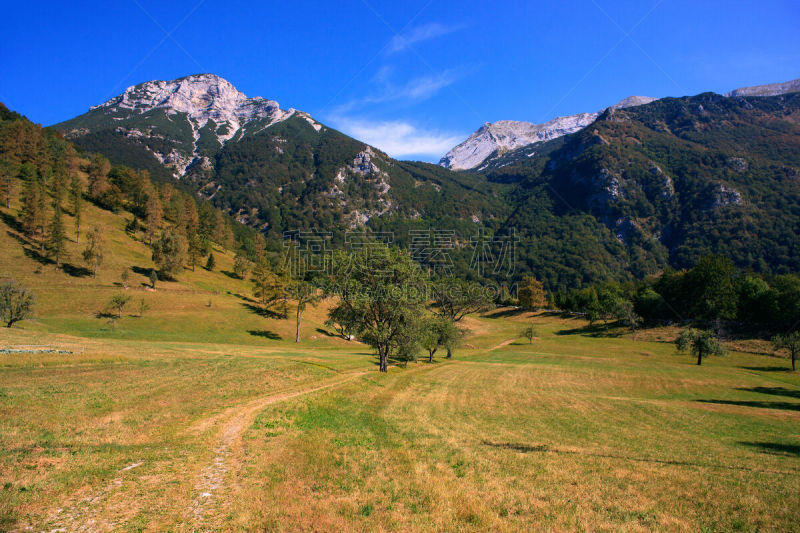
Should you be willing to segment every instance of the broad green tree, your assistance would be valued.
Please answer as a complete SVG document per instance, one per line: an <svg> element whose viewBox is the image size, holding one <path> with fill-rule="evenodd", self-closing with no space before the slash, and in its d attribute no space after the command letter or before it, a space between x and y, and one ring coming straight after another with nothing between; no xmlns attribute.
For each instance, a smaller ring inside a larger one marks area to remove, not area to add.
<svg viewBox="0 0 800 533"><path fill-rule="evenodd" d="M676 344L678 351L682 352L691 351L692 354L697 357L697 365L701 365L703 360L712 355L723 356L726 352L725 347L717 338L713 332L705 330L696 330L691 328L682 331L676 340Z"/></svg>
<svg viewBox="0 0 800 533"><path fill-rule="evenodd" d="M30 317L33 313L34 298L31 292L14 281L0 281L0 317L9 329L15 323Z"/></svg>
<svg viewBox="0 0 800 533"><path fill-rule="evenodd" d="M420 329L419 336L421 346L428 352L428 361L433 363L433 357L440 347L448 350L449 358L452 354L452 350L456 347L463 335L462 331L454 322L447 318L441 317L434 317L432 318L423 319Z"/></svg>
<svg viewBox="0 0 800 533"><path fill-rule="evenodd" d="M349 317L351 330L363 341L375 349L379 358L379 371L387 372L389 356L405 351L409 331L415 328L419 319L424 313L428 280L417 264L412 259L407 251L377 243L354 252L335 255L331 283L327 290L335 292L338 301L334 309L345 307L348 312L338 315Z"/></svg>
<svg viewBox="0 0 800 533"><path fill-rule="evenodd" d="M174 230L169 229L162 232L160 238L151 244L152 254L152 259L162 274L169 278L174 278L183 268L186 258L188 246L186 239L183 235Z"/></svg>

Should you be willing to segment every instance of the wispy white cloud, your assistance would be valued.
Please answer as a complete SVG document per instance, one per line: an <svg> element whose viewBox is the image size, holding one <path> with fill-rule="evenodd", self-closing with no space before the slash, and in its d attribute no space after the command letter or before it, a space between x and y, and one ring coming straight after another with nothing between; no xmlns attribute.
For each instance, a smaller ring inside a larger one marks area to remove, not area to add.
<svg viewBox="0 0 800 533"><path fill-rule="evenodd" d="M424 101L459 80L462 75L462 69L448 69L440 73L413 78L401 84L396 84L390 80L392 69L388 67L382 67L373 78L373 82L381 86L370 94L349 101L337 107L334 114L345 114L368 105L381 104L391 102L398 102L408 104Z"/></svg>
<svg viewBox="0 0 800 533"><path fill-rule="evenodd" d="M389 53L396 53L406 49L411 45L455 32L463 28L463 26L450 26L437 23L430 23L424 25L418 26L403 35L396 35L390 42L387 49Z"/></svg>
<svg viewBox="0 0 800 533"><path fill-rule="evenodd" d="M464 135L451 132L445 132L417 127L408 121L402 120L373 121L361 118L343 117L338 117L331 120L332 124L345 133L355 138L378 148L393 157L398 158L413 156L431 158L438 158L462 140Z"/></svg>

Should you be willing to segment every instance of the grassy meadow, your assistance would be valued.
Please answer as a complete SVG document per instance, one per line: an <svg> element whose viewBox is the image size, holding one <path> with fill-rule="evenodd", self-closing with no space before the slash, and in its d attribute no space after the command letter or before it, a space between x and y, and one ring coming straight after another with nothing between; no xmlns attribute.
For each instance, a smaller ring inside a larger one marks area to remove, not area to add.
<svg viewBox="0 0 800 533"><path fill-rule="evenodd" d="M217 270L188 270L175 281L148 288L147 272L153 266L146 245L124 234L125 217L87 205L87 219L106 228L108 255L95 280L79 260L81 245L70 241L68 267L56 269L14 228L15 206L0 209L0 277L10 277L31 288L36 297L36 317L0 332L0 346L47 345L73 353L0 354L0 530L133 531L370 531L393 530L448 531L800 531L800 375L790 372L788 361L770 356L759 343L746 343L726 356L695 365L693 356L675 353L673 329L649 330L634 341L626 330L590 328L582 319L501 309L463 320L471 332L453 359L394 366L383 376L367 346L331 336L324 327L325 303L305 313L300 344L294 344L294 321L263 317L252 303L250 284L231 276L232 254L216 249ZM132 296L132 303L112 325L103 314L108 300L120 291ZM518 332L533 321L538 335L530 345ZM123 268L134 268L128 289L120 285ZM141 298L150 308L138 317Z"/></svg>

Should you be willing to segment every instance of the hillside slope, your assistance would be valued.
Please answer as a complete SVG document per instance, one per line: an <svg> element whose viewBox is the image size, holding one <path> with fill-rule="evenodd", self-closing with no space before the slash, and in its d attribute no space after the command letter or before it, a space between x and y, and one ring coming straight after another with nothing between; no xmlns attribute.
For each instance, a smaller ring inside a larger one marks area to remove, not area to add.
<svg viewBox="0 0 800 533"><path fill-rule="evenodd" d="M225 80L209 73L168 81L151 81L128 88L123 94L93 108L85 114L54 126L84 150L105 154L113 163L148 169L153 176L164 181L178 178L241 221L264 231L274 244L285 231L315 229L342 234L349 230L368 226L374 218L417 220L420 226L463 226L465 222L493 220L495 226L506 211L502 202L495 199L503 188L465 178L456 173L437 171L395 161L380 151L317 122L306 113L292 109L282 110L274 100L247 97ZM376 224L386 228L386 219Z"/></svg>
<svg viewBox="0 0 800 533"><path fill-rule="evenodd" d="M521 161L488 174L490 179L520 183L520 205L507 223L524 230L523 246L529 246L521 255L532 259L531 269L550 269L552 283L560 284L570 278L564 271L558 274L538 260L541 237L542 216L568 218L590 216L592 221L610 230L617 242L613 247L619 267L640 277L670 266L678 268L688 267L702 255L713 252L731 257L739 267L774 273L797 271L800 257L800 93L769 97L725 97L707 92L694 97L668 98L635 108L607 111L589 128L565 138L563 145L552 151L545 161ZM602 247L589 247L594 255Z"/></svg>

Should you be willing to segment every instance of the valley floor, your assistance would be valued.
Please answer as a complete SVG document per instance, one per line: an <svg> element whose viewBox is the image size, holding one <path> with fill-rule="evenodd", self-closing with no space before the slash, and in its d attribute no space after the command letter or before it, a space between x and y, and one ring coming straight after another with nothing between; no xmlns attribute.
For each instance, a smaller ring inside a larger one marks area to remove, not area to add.
<svg viewBox="0 0 800 533"><path fill-rule="evenodd" d="M73 354L0 354L0 530L134 531L262 530L373 531L377 530L474 531L566 530L667 531L797 530L800 501L800 379L781 358L735 352L697 367L690 356L676 354L673 345L650 338L633 342L629 335L586 328L582 321L540 314L534 317L539 337L530 344L516 336L531 315L500 311L467 321L472 333L454 359L396 367L381 376L368 349L356 343L314 341L308 344L266 339L261 345L130 339L69 336L17 328L0 332L0 345L52 344Z"/></svg>

